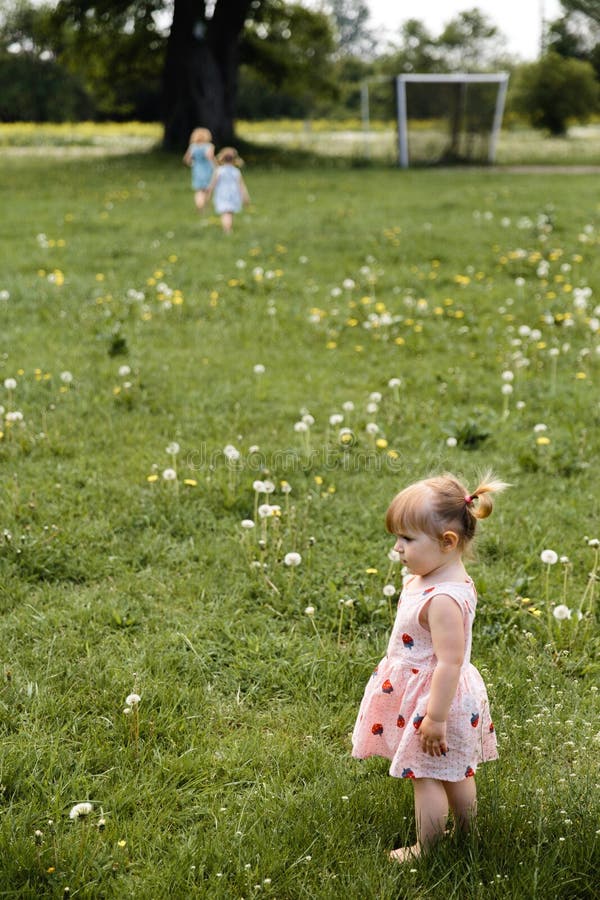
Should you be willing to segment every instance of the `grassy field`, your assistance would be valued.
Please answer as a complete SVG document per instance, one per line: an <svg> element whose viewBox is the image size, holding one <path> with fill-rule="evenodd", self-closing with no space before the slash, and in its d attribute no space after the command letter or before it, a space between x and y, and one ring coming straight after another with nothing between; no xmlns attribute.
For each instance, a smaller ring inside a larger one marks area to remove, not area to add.
<svg viewBox="0 0 600 900"><path fill-rule="evenodd" d="M176 898L543 898L581 900L598 896L598 520L600 215L596 177L456 171L356 170L309 159L302 169L248 162L245 176L253 202L226 239L216 218L195 215L187 171L178 159L159 154L70 159L41 154L2 156L1 376L0 713L0 897ZM385 760L351 761L349 737L366 678L385 648L391 616L383 585L401 583L382 521L389 498L408 481L447 468L463 475L470 486L487 465L512 484L483 528L470 569L480 592L473 656L488 685L502 758L479 770L480 832L461 847L450 840L414 867L393 868L384 851L414 835L411 789L389 778ZM553 566L540 560L549 548L562 558ZM265 502L280 509L266 518L257 513ZM92 804L86 815L70 817L78 803ZM287 553L300 553L300 565L285 565Z"/></svg>

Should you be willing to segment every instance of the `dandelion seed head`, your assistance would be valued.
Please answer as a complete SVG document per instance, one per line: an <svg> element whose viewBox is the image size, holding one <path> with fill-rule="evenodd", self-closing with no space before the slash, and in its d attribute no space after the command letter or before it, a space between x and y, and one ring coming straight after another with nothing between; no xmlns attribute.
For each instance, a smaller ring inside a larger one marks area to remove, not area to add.
<svg viewBox="0 0 600 900"><path fill-rule="evenodd" d="M255 527L255 522L251 519L244 519L241 523L241 527L245 529L251 529Z"/></svg>
<svg viewBox="0 0 600 900"><path fill-rule="evenodd" d="M302 558L300 554L296 552L288 552L284 558L284 563L286 566L293 567L300 565Z"/></svg>
<svg viewBox="0 0 600 900"><path fill-rule="evenodd" d="M174 468L167 468L163 470L162 475L163 480L168 481L175 481L177 478L177 474Z"/></svg>
<svg viewBox="0 0 600 900"><path fill-rule="evenodd" d="M15 378L9 377L4 380L4 387L8 390L14 390L17 386L17 382Z"/></svg>
<svg viewBox="0 0 600 900"><path fill-rule="evenodd" d="M69 816L72 820L76 820L81 817L84 817L92 813L93 805L88 802L83 802L74 805L69 812Z"/></svg>
<svg viewBox="0 0 600 900"><path fill-rule="evenodd" d="M549 565L554 565L558 560L558 554L554 550L546 549L541 552L540 557L542 562Z"/></svg>

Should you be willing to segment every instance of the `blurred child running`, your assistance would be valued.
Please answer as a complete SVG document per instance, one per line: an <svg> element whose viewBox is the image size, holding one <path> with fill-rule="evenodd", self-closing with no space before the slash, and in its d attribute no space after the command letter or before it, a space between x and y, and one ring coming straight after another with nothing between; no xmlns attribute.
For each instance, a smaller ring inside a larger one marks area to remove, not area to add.
<svg viewBox="0 0 600 900"><path fill-rule="evenodd" d="M198 211L203 212L209 195L209 188L214 171L214 147L211 132L205 128L197 128L192 131L186 152L183 158L183 162L192 168L191 174L192 188L195 193L195 204Z"/></svg>
<svg viewBox="0 0 600 900"><path fill-rule="evenodd" d="M240 212L243 205L249 204L250 198L244 180L240 171L243 162L234 148L225 146L216 157L217 164L207 193L212 194L215 210L220 217L224 233L228 234L232 232L234 214Z"/></svg>

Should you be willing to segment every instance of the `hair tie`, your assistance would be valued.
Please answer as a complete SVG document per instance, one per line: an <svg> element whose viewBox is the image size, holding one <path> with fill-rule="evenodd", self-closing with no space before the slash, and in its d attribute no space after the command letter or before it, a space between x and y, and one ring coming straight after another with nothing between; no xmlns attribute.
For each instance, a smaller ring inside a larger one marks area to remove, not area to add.
<svg viewBox="0 0 600 900"><path fill-rule="evenodd" d="M468 506L473 503L474 497L472 496L467 494L466 496L465 494L464 500L467 506Z"/></svg>

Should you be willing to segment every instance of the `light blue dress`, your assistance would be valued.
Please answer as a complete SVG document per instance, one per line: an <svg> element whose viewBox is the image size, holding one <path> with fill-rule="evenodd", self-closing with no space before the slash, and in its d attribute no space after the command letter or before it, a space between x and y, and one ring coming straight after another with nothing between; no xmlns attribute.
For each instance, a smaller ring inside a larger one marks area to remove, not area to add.
<svg viewBox="0 0 600 900"><path fill-rule="evenodd" d="M225 164L218 167L216 175L216 181L213 191L213 200L215 209L218 215L228 212L237 214L242 208L242 203L241 174L237 167L231 164Z"/></svg>
<svg viewBox="0 0 600 900"><path fill-rule="evenodd" d="M193 190L206 190L211 182L214 169L214 165L212 161L207 155L210 145L205 143L203 144L190 144L189 151L192 163L191 176Z"/></svg>

